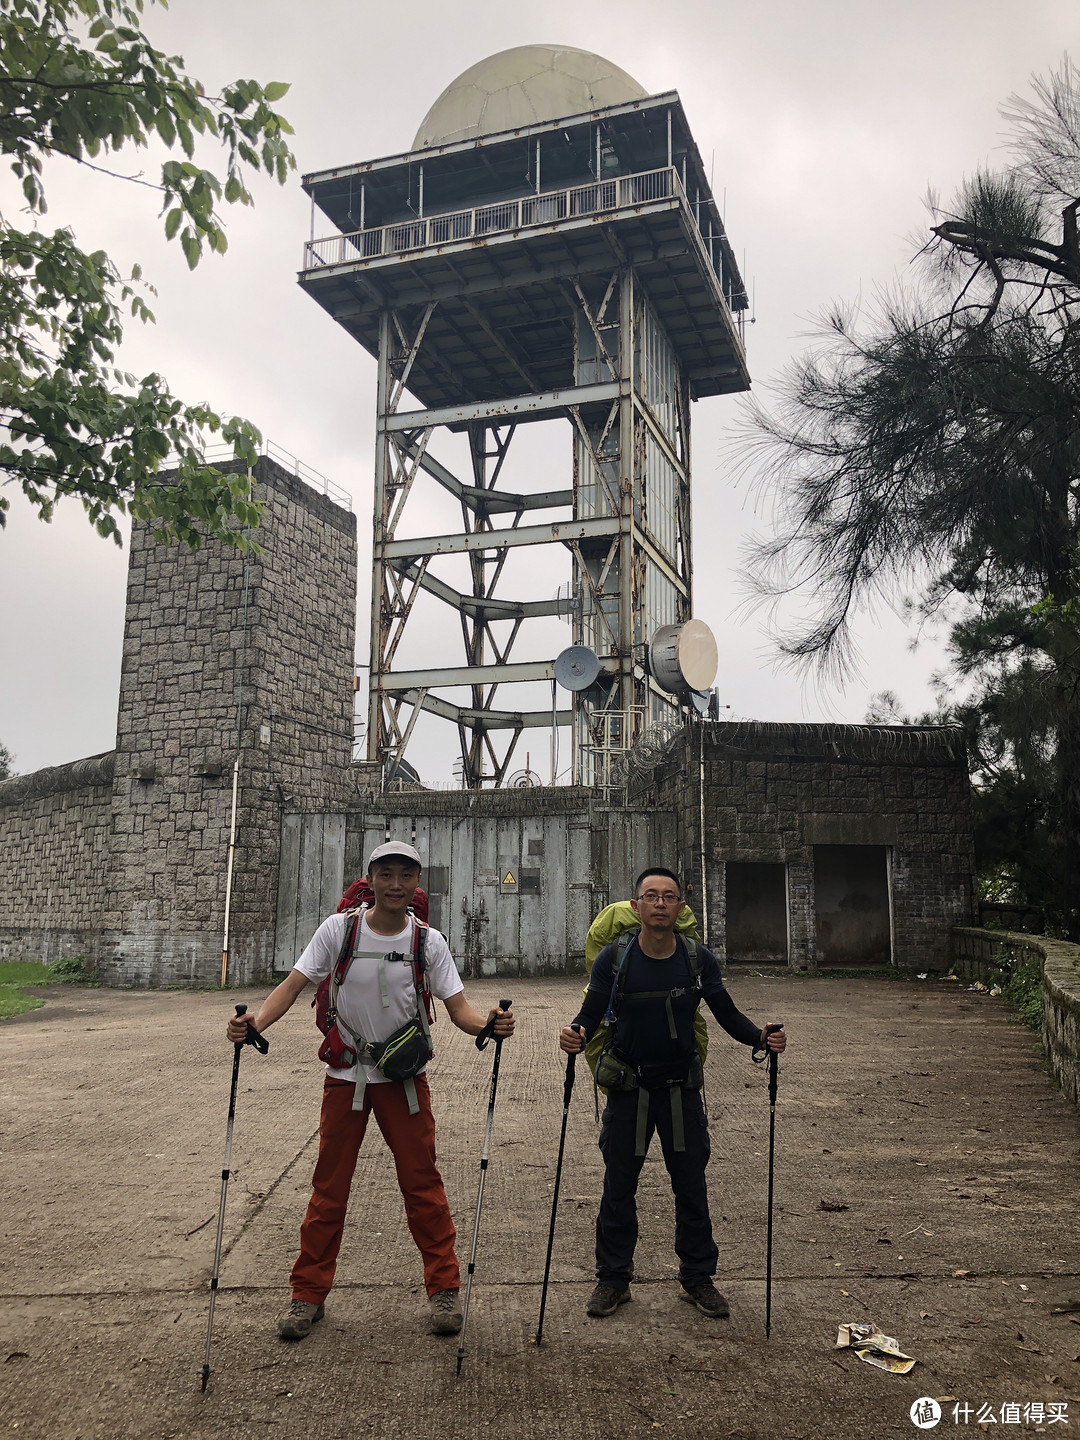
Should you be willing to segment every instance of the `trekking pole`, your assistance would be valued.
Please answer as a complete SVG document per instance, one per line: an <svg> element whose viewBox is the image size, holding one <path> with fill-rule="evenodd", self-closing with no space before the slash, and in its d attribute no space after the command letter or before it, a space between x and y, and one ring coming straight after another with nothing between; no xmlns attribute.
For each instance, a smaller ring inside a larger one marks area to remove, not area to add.
<svg viewBox="0 0 1080 1440"><path fill-rule="evenodd" d="M778 1078L778 1056L776 1051L768 1050L768 1061L770 1117L767 1221L766 1290L766 1316L765 1321L766 1337L770 1338L771 1328L772 1239L773 1227L774 1140L775 1136L775 1113ZM766 1041L770 1033L784 1028L781 1023L766 1025Z"/></svg>
<svg viewBox="0 0 1080 1440"><path fill-rule="evenodd" d="M234 1043L234 1053L225 1146L214 1258L210 1288L210 1303L205 1353L201 1374L201 1391L205 1393L211 1371L210 1363L211 1343L222 1243L226 1196L230 1174L231 1152L240 1059L245 1044L251 1044L263 1054L268 1053L269 1042L253 1028L249 1018L245 1040ZM248 1010L246 1004L238 1003L235 1007L236 1017L244 1016Z"/></svg>
<svg viewBox="0 0 1080 1440"><path fill-rule="evenodd" d="M569 1109L574 1086L576 1053L568 1053L567 1058L563 1102L563 1113L551 1213L538 1325L534 1342L538 1347L542 1342L542 1335L557 1213L557 1207L564 1155ZM570 1027L580 1034L580 1025Z"/></svg>
<svg viewBox="0 0 1080 1440"><path fill-rule="evenodd" d="M460 1375L462 1363L465 1355L465 1338L477 1249L481 1213L486 1173L489 1161L489 1151L500 1065L502 1037L495 1036L495 1049L484 1140L483 1144L471 1247L463 1306L461 1336L456 1358L456 1374ZM478 1050L483 1050L493 1036L496 1017L492 1017L475 1041ZM498 1010L509 1011L512 1002L508 999L501 999Z"/></svg>

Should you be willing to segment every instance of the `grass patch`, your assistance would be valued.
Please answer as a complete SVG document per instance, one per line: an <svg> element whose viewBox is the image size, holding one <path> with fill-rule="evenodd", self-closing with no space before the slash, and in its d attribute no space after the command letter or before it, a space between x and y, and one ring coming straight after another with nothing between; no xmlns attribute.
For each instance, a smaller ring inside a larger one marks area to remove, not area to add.
<svg viewBox="0 0 1080 1440"><path fill-rule="evenodd" d="M1032 957L1015 960L1008 976L1002 987L1002 997L1014 1007L1023 1023L1033 1030L1041 1030L1043 1014L1042 983L1042 969L1039 960Z"/></svg>
<svg viewBox="0 0 1080 1440"><path fill-rule="evenodd" d="M18 987L30 985L49 985L57 982L51 967L27 962L0 962L0 1021L42 1007L45 1002L39 997L26 994Z"/></svg>
<svg viewBox="0 0 1080 1440"><path fill-rule="evenodd" d="M26 994L14 986L0 984L0 1021L42 1007L45 1002L39 997Z"/></svg>
<svg viewBox="0 0 1080 1440"><path fill-rule="evenodd" d="M43 1007L45 1002L42 997L26 994L22 986L48 986L60 983L91 985L97 985L99 981L94 973L85 969L82 956L63 957L53 965L44 965L31 962L0 962L0 1021Z"/></svg>
<svg viewBox="0 0 1080 1440"><path fill-rule="evenodd" d="M57 983L58 977L54 967L30 962L1 962L0 967L0 987L28 985L48 985Z"/></svg>

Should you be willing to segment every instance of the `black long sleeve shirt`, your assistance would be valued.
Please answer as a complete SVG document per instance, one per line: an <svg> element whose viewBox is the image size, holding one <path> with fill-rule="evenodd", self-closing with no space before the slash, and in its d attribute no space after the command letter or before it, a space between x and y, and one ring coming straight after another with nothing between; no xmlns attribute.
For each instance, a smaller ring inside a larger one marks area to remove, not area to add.
<svg viewBox="0 0 1080 1440"><path fill-rule="evenodd" d="M675 953L660 961L644 954L635 936L623 957L621 993L616 1002L615 1050L632 1065L664 1065L684 1059L694 1048L694 1016L700 1000L707 1004L720 1025L739 1043L758 1045L762 1030L737 1009L724 985L716 956L704 946L697 946L701 964L700 989L695 988L693 970L683 940L677 935ZM573 1022L582 1026L587 1040L604 1018L612 992L618 942L605 947L595 959L583 1004ZM677 1037L672 1040L664 998L642 998L645 991L669 993Z"/></svg>

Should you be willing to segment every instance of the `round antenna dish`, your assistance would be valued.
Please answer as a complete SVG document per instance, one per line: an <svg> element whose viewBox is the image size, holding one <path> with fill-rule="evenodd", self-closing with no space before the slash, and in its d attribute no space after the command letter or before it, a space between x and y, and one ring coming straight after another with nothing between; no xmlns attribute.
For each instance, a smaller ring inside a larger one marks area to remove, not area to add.
<svg viewBox="0 0 1080 1440"><path fill-rule="evenodd" d="M541 786L543 782L538 774L530 769L525 769L516 772L510 776L506 784L508 788L535 788Z"/></svg>
<svg viewBox="0 0 1080 1440"><path fill-rule="evenodd" d="M702 621L691 619L680 625L668 625L657 630L651 640L649 650L650 671L660 686L669 693L684 697L695 691L708 691L716 675L718 666L718 652L715 638L709 627Z"/></svg>
<svg viewBox="0 0 1080 1440"><path fill-rule="evenodd" d="M706 716L708 713L710 700L710 694L709 690L701 691L696 690L691 692L690 697L690 702L695 711L702 716Z"/></svg>
<svg viewBox="0 0 1080 1440"><path fill-rule="evenodd" d="M555 679L564 688L573 692L585 690L595 682L600 670L600 662L594 651L589 646L575 645L565 649L559 654L554 663Z"/></svg>

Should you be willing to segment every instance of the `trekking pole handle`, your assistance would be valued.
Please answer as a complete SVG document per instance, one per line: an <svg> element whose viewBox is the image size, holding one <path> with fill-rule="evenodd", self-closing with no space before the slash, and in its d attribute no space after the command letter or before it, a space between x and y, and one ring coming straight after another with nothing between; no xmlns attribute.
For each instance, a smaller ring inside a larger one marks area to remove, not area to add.
<svg viewBox="0 0 1080 1440"><path fill-rule="evenodd" d="M775 1105L777 1093L778 1055L775 1050L767 1049L769 1095L770 1105ZM783 1031L784 1027L782 1022L776 1022L765 1025L765 1037L767 1041L769 1035L778 1031Z"/></svg>
<svg viewBox="0 0 1080 1440"><path fill-rule="evenodd" d="M252 1017L248 1016L247 1023L247 1030L244 1041L236 1042L238 1047L248 1043L264 1055L268 1053L270 1043L254 1027ZM243 1003L235 1003L235 1013L237 1018L247 1015L247 1005Z"/></svg>
<svg viewBox="0 0 1080 1440"><path fill-rule="evenodd" d="M475 1038L475 1043L478 1050L485 1049L489 1041L494 1035L494 1027L498 1016L493 1016L487 1023L482 1031ZM505 1012L511 1009L512 1003L511 999L500 999L498 1009Z"/></svg>
<svg viewBox="0 0 1080 1440"><path fill-rule="evenodd" d="M566 1073L564 1083L564 1110L569 1106L574 1085L575 1075L575 1067L577 1052L567 1054ZM577 1035L581 1034L582 1026L575 1024L570 1027Z"/></svg>

